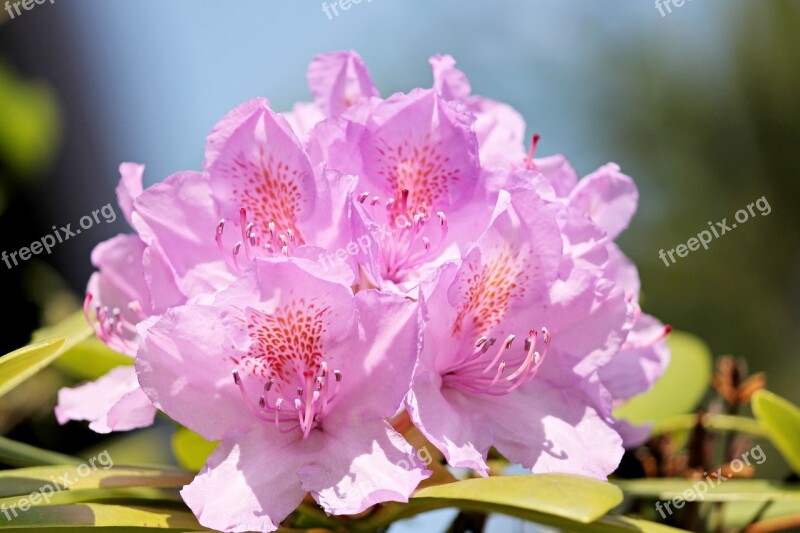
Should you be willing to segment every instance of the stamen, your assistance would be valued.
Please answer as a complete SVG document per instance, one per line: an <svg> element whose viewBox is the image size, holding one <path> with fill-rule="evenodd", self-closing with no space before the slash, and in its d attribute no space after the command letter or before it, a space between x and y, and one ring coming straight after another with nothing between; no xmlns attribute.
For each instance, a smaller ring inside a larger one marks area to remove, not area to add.
<svg viewBox="0 0 800 533"><path fill-rule="evenodd" d="M525 162L525 168L531 170L535 170L536 166L534 161L534 157L536 150L538 144L541 138L540 134L533 134L532 139L531 147Z"/></svg>
<svg viewBox="0 0 800 533"><path fill-rule="evenodd" d="M84 301L83 310L86 321L92 328L98 338L114 350L126 353L132 352L135 348L134 344L124 335L129 332L134 339L137 334L135 325L129 322L123 317L121 308L116 307L110 309L97 303L92 307L94 296L87 291ZM137 318L143 319L147 318L138 302L133 301L128 304L128 309L138 309ZM92 310L95 316L92 318Z"/></svg>
<svg viewBox="0 0 800 533"><path fill-rule="evenodd" d="M519 355L510 355L515 335L508 335L495 354L487 364L485 355L496 339L481 335L476 341L474 351L444 373L444 383L471 393L501 396L512 392L531 380L537 372L544 359L551 341L551 335L546 328L542 328L541 333L544 346L542 353L536 351L538 332L532 329L524 343L524 351Z"/></svg>
<svg viewBox="0 0 800 533"><path fill-rule="evenodd" d="M271 377L264 382L262 395L258 398L257 407L252 403L238 369L232 370L232 377L250 411L260 420L274 424L281 433L287 433L298 429L302 430L305 439L331 409L343 374L338 370L333 371L334 381L326 379L329 373L327 362L321 362L316 373L311 369L299 369L298 379L303 381L303 385L294 385L293 390L296 395L293 401L294 411L283 411L284 397L283 393L288 383L276 377ZM274 406L270 402L270 394L276 394Z"/></svg>

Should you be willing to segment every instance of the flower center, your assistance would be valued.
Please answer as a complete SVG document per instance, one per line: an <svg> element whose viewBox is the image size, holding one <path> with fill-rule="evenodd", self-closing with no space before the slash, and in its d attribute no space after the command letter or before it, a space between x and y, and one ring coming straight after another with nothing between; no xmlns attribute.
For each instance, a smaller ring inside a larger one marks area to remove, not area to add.
<svg viewBox="0 0 800 533"><path fill-rule="evenodd" d="M446 202L452 188L456 186L461 179L462 169L446 153L443 140L434 140L429 133L418 139L407 139L397 142L392 142L379 138L377 151L380 158L379 176L384 179L390 191L396 196L411 191L412 203L432 206Z"/></svg>
<svg viewBox="0 0 800 533"><path fill-rule="evenodd" d="M273 256L280 254L288 256L303 242L291 227L280 231L273 220L266 225L266 232L262 235L257 231L255 222L249 221L246 209L241 207L239 222L240 235L235 235L234 239L238 238L230 249L226 248L224 235L227 222L223 217L217 225L215 235L215 240L220 251L228 264L237 272L241 272L243 265L247 265L255 257Z"/></svg>
<svg viewBox="0 0 800 533"><path fill-rule="evenodd" d="M448 230L447 220L443 211L436 212L439 223L439 237L433 246L428 234L436 230L428 230L431 226L428 222L431 218L430 208L424 203L411 207L409 203L409 191L405 188L398 198L391 198L383 204L384 212L380 212L381 199L377 196L372 197L366 192L359 195L358 201L369 208L373 221L381 221L375 236L379 251L379 258L383 278L396 282L404 281L413 270L432 258L442 250L446 241Z"/></svg>
<svg viewBox="0 0 800 533"><path fill-rule="evenodd" d="M540 331L530 330L522 350L515 354L511 350L515 335L508 335L497 350L491 350L498 340L491 333L502 328L501 324L513 302L523 299L530 277L530 250L526 248L519 249L507 242L495 248L486 250L479 263L468 261L457 282L462 298L452 328L453 338L477 338L470 350L463 350L463 355L442 372L444 384L472 393L483 393L498 396L508 394L529 381L535 376L547 353L552 337L546 328L541 328L542 352L536 350Z"/></svg>
<svg viewBox="0 0 800 533"><path fill-rule="evenodd" d="M233 379L245 401L256 417L266 422L274 423L279 431L286 433L300 429L305 439L313 428L318 426L333 407L343 374L338 370L331 371L323 356L322 334L326 331L324 319L329 310L301 299L267 314L248 308L246 330L251 341L249 351L240 358L232 358L238 368L232 371ZM246 382L258 385L261 391L256 405L247 389Z"/></svg>
<svg viewBox="0 0 800 533"><path fill-rule="evenodd" d="M126 313L119 307L110 308L97 302L93 304L95 298L92 293L87 292L84 301L83 308L84 316L93 329L97 337L112 349L125 353L131 353L135 348L135 340L138 334L134 325L147 317L138 301L134 300L128 303Z"/></svg>

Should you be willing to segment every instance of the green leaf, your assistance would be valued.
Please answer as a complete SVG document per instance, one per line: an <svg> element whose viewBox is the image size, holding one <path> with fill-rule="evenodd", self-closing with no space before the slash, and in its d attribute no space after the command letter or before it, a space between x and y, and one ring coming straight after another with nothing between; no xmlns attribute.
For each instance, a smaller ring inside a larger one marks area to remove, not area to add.
<svg viewBox="0 0 800 533"><path fill-rule="evenodd" d="M198 471L203 467L209 455L213 452L217 445L217 442L209 442L195 432L183 427L179 427L173 435L172 442L172 448L175 456L181 466L187 470Z"/></svg>
<svg viewBox="0 0 800 533"><path fill-rule="evenodd" d="M696 336L686 333L673 331L667 339L672 353L671 361L663 376L659 379L651 390L633 398L613 412L616 417L635 425L650 423L657 423L675 416L693 412L702 399L708 389L712 373L712 354L707 345Z"/></svg>
<svg viewBox="0 0 800 533"><path fill-rule="evenodd" d="M451 507L487 513L501 513L539 524L573 532L604 533L641 532L667 533L679 530L651 522L606 513L622 501L622 492L613 485L585 477L563 474L541 474L520 476L502 476L468 480L424 489L416 493L406 505L385 508L365 520L352 523L352 529L359 531L373 531L394 521L432 510Z"/></svg>
<svg viewBox="0 0 800 533"><path fill-rule="evenodd" d="M72 315L62 322L54 326L42 329L34 333L32 343L0 358L0 397L50 364L67 350L89 337L93 332L83 316L82 311Z"/></svg>
<svg viewBox="0 0 800 533"><path fill-rule="evenodd" d="M160 504L173 503L180 506L181 499L175 491L169 492L163 490L148 488L111 489L64 490L58 491L53 485L45 485L31 489L26 494L12 496L0 499L0 509L8 507L20 509L22 505L29 506L64 505L109 501L115 501L119 504L121 499L129 503L135 500L139 503L154 502Z"/></svg>
<svg viewBox="0 0 800 533"><path fill-rule="evenodd" d="M800 505L800 486L762 480L727 479L723 481L711 475L712 482L716 485L712 486L705 480L689 480L681 478L622 480L613 482L628 496L662 500L669 500L677 497L685 498L684 494L687 490L702 494L703 501L714 502L743 502L790 501Z"/></svg>
<svg viewBox="0 0 800 533"><path fill-rule="evenodd" d="M84 340L92 336L94 332L91 327L87 322L82 310L76 312L57 324L40 329L34 332L31 342L37 342L46 339L58 337L63 337L67 339L63 347L64 351L69 350Z"/></svg>
<svg viewBox="0 0 800 533"><path fill-rule="evenodd" d="M0 463L8 465L21 467L60 464L80 464L81 460L77 458L46 450L41 449L27 444L13 441L4 437L0 436ZM2 490L0 487L0 495L2 495Z"/></svg>
<svg viewBox="0 0 800 533"><path fill-rule="evenodd" d="M800 409L788 401L766 390L761 390L754 393L751 401L754 415L759 422L766 431L772 442L795 473L800 474Z"/></svg>
<svg viewBox="0 0 800 533"><path fill-rule="evenodd" d="M94 503L73 505L37 506L19 513L9 521L3 520L0 524L0 529L9 528L30 528L39 531L43 528L56 527L94 526L101 527L143 527L200 531L205 530L197 521L191 512L165 505L122 505Z"/></svg>
<svg viewBox="0 0 800 533"><path fill-rule="evenodd" d="M174 469L126 467L111 467L110 458L100 456L81 465L65 465L0 471L0 508L15 508L18 515L7 522L0 520L0 528L30 528L92 526L110 526L202 529L187 511L174 490L190 482L192 474Z"/></svg>
<svg viewBox="0 0 800 533"><path fill-rule="evenodd" d="M65 465L28 468L0 471L0 497L18 496L28 494L42 486L57 483L72 491L92 489L119 489L139 487L164 488L179 488L191 482L194 477L191 473L176 469L133 467L106 467L112 463L101 455L80 465Z"/></svg>
<svg viewBox="0 0 800 533"><path fill-rule="evenodd" d="M711 413L707 413L701 417L701 422L704 427L709 430L724 432L730 431L738 433L745 434L755 437L766 437L766 433L760 424L755 419L739 416L735 416ZM697 422L697 415L693 414L688 414L669 418L656 423L653 429L653 435L659 435L667 433L689 431L694 428Z"/></svg>
<svg viewBox="0 0 800 533"><path fill-rule="evenodd" d="M174 463L174 457L170 448L171 427L166 424L156 424L151 427L129 432L119 432L89 448L82 451L81 456L86 457L96 456L105 451L114 459L115 464L125 465L152 466L169 465Z"/></svg>
<svg viewBox="0 0 800 533"><path fill-rule="evenodd" d="M43 369L59 356L66 340L65 338L61 337L47 340L23 347L0 358L0 396L2 396L24 381Z"/></svg>
<svg viewBox="0 0 800 533"><path fill-rule="evenodd" d="M578 476L562 474L543 474L539 475L503 476L467 480L423 489L414 495L414 499L422 503L432 500L459 502L465 501L513 508L565 518L583 523L589 523L603 516L623 500L622 492L612 484Z"/></svg>
<svg viewBox="0 0 800 533"><path fill-rule="evenodd" d="M641 519L624 516L609 515L590 525L591 526L597 528L590 531L605 532L620 532L629 531L648 533L673 533L685 531L661 524Z"/></svg>
<svg viewBox="0 0 800 533"><path fill-rule="evenodd" d="M111 370L120 366L133 365L134 361L132 357L122 354L111 349L104 343L95 337L92 337L84 340L65 352L53 365L73 377L80 380L95 380L103 376Z"/></svg>
<svg viewBox="0 0 800 533"><path fill-rule="evenodd" d="M761 510L765 504L764 502L743 502L738 502L734 505L728 505L724 507L724 512L721 517L723 520L725 529L729 531L742 529L751 523L753 519ZM767 520L796 514L800 514L800 502L794 501L779 501L770 504L763 513L760 520ZM714 529L714 523L708 524L710 530Z"/></svg>

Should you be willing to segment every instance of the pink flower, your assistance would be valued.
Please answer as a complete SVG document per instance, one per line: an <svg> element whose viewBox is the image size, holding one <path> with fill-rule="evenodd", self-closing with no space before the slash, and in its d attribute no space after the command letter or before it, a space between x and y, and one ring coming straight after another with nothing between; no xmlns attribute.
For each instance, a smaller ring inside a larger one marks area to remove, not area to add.
<svg viewBox="0 0 800 533"><path fill-rule="evenodd" d="M403 501L428 473L415 457L410 446L384 420L396 412L409 386L420 343L420 306L405 298L370 290L353 295L344 279L323 279L316 264L302 260L257 260L253 269L218 296L214 306L189 305L171 310L147 332L135 364L142 387L159 409L210 440L222 440L197 478L181 494L204 526L227 531L271 531L298 506L308 491L329 514L354 514L385 500Z"/></svg>
<svg viewBox="0 0 800 533"><path fill-rule="evenodd" d="M580 180L564 156L551 156L543 159L529 159L525 166L544 177L553 188L555 199L565 205L561 221L562 231L574 260L624 288L632 317L631 331L624 345L598 372L604 394L613 399L602 412L610 416L612 407L620 405L626 400L649 390L669 365L670 353L665 339L671 329L653 317L642 313L638 303L640 283L637 269L613 241L628 226L636 211L638 200L638 190L630 177L622 173L618 165L611 163L604 166ZM626 447L640 445L649 435L649 427L633 428L623 422L615 421L614 425L623 436Z"/></svg>
<svg viewBox="0 0 800 533"><path fill-rule="evenodd" d="M459 105L448 102L433 90L418 89L408 94L397 94L384 101L365 104L357 112L318 124L310 136L309 149L312 159L359 178L355 190L358 203L355 209L354 234L367 234L374 245L359 256L359 262L370 282L384 289L409 291L446 260L458 257L464 244L485 226L491 214L491 205L487 202L480 185L480 169L477 156L477 140L472 130L473 116Z"/></svg>
<svg viewBox="0 0 800 533"><path fill-rule="evenodd" d="M348 215L351 194L355 179L329 168L324 164L314 165L284 117L272 111L266 99L254 99L236 108L220 121L209 136L206 152L206 172L219 217L225 219L217 228L217 245L237 273L253 258L298 254L316 258L322 249L337 249L345 246L352 240ZM315 248L298 251L304 245Z"/></svg>
<svg viewBox="0 0 800 533"><path fill-rule="evenodd" d="M355 514L381 501L405 501L427 473L406 441L385 421L404 407L419 430L442 451L450 464L488 475L487 454L491 447L534 472L567 472L605 478L617 467L625 443L637 442L645 433L613 419L613 408L652 386L670 357L663 338L668 328L639 309L639 274L613 241L629 224L639 199L634 182L612 163L580 180L564 156L534 158L538 135L526 156L523 119L508 105L472 94L470 83L449 55L432 57L433 87L381 98L361 58L352 51L317 56L307 71L314 102L297 104L286 116L273 111L263 97L248 101L225 115L208 136L203 172L180 172L145 190L141 184L143 166L124 164L117 199L136 235L121 235L98 246L91 258L97 269L87 288L86 313L99 338L113 348L136 358L135 367L117 368L99 381L59 392L58 420L85 419L97 432L130 429L151 424L156 408L220 446L182 495L202 524L213 529L273 531L309 493L330 514Z"/></svg>
<svg viewBox="0 0 800 533"><path fill-rule="evenodd" d="M223 118L210 134L206 150L206 172L180 172L145 190L142 185L143 166L127 163L120 166L121 180L117 190L118 202L137 235L120 235L98 246L91 257L97 269L87 288L84 310L98 337L113 349L134 357L140 340L136 325L151 324L173 306L212 301L215 293L231 284L254 258L280 255L319 256L321 247L337 248L351 241L348 209L354 179L321 167L312 169L308 156L283 118L270 110L265 99L256 99L242 105ZM60 391L57 418L62 424L70 420L89 420L96 431L128 430L152 424L155 411L144 394L137 390L132 368L117 371L95 383ZM148 415L124 419L110 415L120 404L130 406L136 397L135 410ZM102 389L102 399L94 396Z"/></svg>
<svg viewBox="0 0 800 533"><path fill-rule="evenodd" d="M433 444L440 448L452 466L473 468L483 475L489 474L485 459L491 445L506 457L538 472L571 472L603 478L615 469L622 454L621 441L605 412L598 373L624 343L629 325L629 312L623 289L587 270L570 266L572 258L562 255L562 238L553 207L531 190L518 190L501 194L497 217L464 258L462 265L446 264L429 286L423 284L430 320L425 330L424 347L407 402L412 420Z"/></svg>

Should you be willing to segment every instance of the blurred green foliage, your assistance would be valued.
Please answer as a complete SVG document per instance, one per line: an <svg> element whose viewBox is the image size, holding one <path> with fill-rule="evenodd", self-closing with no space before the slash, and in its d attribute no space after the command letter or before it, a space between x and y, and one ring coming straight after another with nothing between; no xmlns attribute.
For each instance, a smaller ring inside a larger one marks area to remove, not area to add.
<svg viewBox="0 0 800 533"><path fill-rule="evenodd" d="M665 25L665 32L643 42L641 48L624 51L610 60L624 90L609 101L600 124L611 124L600 138L612 144L609 149L638 182L642 193L639 214L621 242L641 271L646 310L679 328L699 333L716 354L729 353L746 358L754 370L766 370L771 387L800 402L796 376L800 367L800 331L796 326L800 318L800 150L797 143L800 139L800 2L751 2L724 21L727 51L723 55L699 49L695 56L676 45L681 37L677 26ZM708 228L707 221L733 220L736 211L764 196L772 209L768 216L757 215L711 243L707 251L700 249L667 268L658 256L659 249L671 249Z"/></svg>
<svg viewBox="0 0 800 533"><path fill-rule="evenodd" d="M49 166L53 159L60 135L60 114L54 93L51 87L45 83L21 79L6 62L0 60L0 140L0 159L9 172L4 173L0 182L30 176L41 172Z"/></svg>

